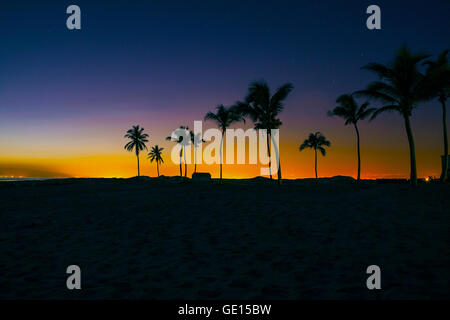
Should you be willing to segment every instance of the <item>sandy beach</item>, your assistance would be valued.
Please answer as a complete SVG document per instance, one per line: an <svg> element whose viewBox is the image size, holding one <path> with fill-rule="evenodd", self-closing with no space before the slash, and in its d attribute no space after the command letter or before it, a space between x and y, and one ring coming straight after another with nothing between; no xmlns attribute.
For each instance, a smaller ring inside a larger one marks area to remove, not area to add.
<svg viewBox="0 0 450 320"><path fill-rule="evenodd" d="M215 181L208 183L182 182L177 178L143 179L72 179L0 183L0 299L450 299L450 277L448 270L450 263L450 185L420 184L416 189L407 184L367 181L357 184L349 179L291 180L280 186L265 179L227 180L221 185ZM382 274L382 289L370 291L366 287L366 267L373 264L380 266ZM66 267L75 264L82 269L82 289L69 291L66 287Z"/></svg>

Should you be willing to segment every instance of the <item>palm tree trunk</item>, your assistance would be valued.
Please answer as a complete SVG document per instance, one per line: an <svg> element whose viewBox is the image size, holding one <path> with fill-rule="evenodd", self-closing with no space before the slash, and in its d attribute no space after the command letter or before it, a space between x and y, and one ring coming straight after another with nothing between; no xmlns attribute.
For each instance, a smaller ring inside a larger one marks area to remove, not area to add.
<svg viewBox="0 0 450 320"><path fill-rule="evenodd" d="M157 175L159 178L159 163L157 160Z"/></svg>
<svg viewBox="0 0 450 320"><path fill-rule="evenodd" d="M224 133L225 133L223 130L222 134L220 146L220 181L222 184L222 165L223 159L222 161L223 155L223 143Z"/></svg>
<svg viewBox="0 0 450 320"><path fill-rule="evenodd" d="M183 153L181 147L180 150L180 161L179 165L180 173L180 177L182 177L182 157Z"/></svg>
<svg viewBox="0 0 450 320"><path fill-rule="evenodd" d="M267 149L269 160L269 169L270 179L272 180L271 163L271 158L270 141L270 136L269 129L267 129L267 136L266 134L267 142Z"/></svg>
<svg viewBox="0 0 450 320"><path fill-rule="evenodd" d="M361 164L360 149L360 137L358 128L356 122L354 125L356 131L357 137L357 146L358 164L358 168L357 181L360 181Z"/></svg>
<svg viewBox="0 0 450 320"><path fill-rule="evenodd" d="M138 177L140 177L140 173L139 162L139 154L140 153L136 152L137 160L138 175Z"/></svg>
<svg viewBox="0 0 450 320"><path fill-rule="evenodd" d="M270 132L270 137L271 139L274 144L275 153L277 164L277 168L278 184L281 185L282 183L281 165L279 151L278 147L271 134Z"/></svg>
<svg viewBox="0 0 450 320"><path fill-rule="evenodd" d="M411 169L410 178L410 182L413 186L417 186L417 172L416 165L415 148L413 135L410 122L409 116L405 115L404 118L405 123L405 127L408 139L410 152L410 171Z"/></svg>
<svg viewBox="0 0 450 320"><path fill-rule="evenodd" d="M317 168L317 150L318 149L314 148L315 156L315 175L316 179L318 179Z"/></svg>
<svg viewBox="0 0 450 320"><path fill-rule="evenodd" d="M441 176L441 182L445 182L447 180L448 170L448 143L447 128L447 124L446 117L447 119L446 110L446 100L444 97L440 99L441 105L442 103L443 115L443 125L444 145L444 157L443 170Z"/></svg>
<svg viewBox="0 0 450 320"><path fill-rule="evenodd" d="M281 186L282 182L281 167L281 163L279 158L278 160L278 184L280 184Z"/></svg>
<svg viewBox="0 0 450 320"><path fill-rule="evenodd" d="M197 159L197 149L194 145L194 173L196 173Z"/></svg>
<svg viewBox="0 0 450 320"><path fill-rule="evenodd" d="M185 168L185 172L184 177L187 177L187 166L186 157L185 146L183 146L184 152L184 158Z"/></svg>

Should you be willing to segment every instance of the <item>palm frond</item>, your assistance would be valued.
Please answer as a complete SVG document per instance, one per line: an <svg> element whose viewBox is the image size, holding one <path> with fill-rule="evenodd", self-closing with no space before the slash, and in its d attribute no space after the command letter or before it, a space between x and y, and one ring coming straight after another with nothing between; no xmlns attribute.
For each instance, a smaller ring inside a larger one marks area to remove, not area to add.
<svg viewBox="0 0 450 320"><path fill-rule="evenodd" d="M124 136L124 138L130 139L130 141L126 144L124 148L128 151L132 151L134 149L137 155L142 150L147 148L145 144L146 143L148 142L149 135L145 133L142 132L144 132L144 128L140 128L140 127L141 126L137 125L136 126L132 126L132 128L128 130Z"/></svg>
<svg viewBox="0 0 450 320"><path fill-rule="evenodd" d="M272 109L277 111L277 113L281 112L283 108L283 106L282 101L286 99L288 95L293 89L294 88L292 84L290 83L286 83L277 89L277 90L274 94L270 99L270 105Z"/></svg>
<svg viewBox="0 0 450 320"><path fill-rule="evenodd" d="M366 102L362 104L358 110L358 111L356 116L358 120L364 120L370 115L377 110L375 109L377 108L368 108L370 104L368 103L370 102Z"/></svg>
<svg viewBox="0 0 450 320"><path fill-rule="evenodd" d="M210 112L207 113L204 118L206 122L206 120L210 120L214 121L221 130L224 133L227 128L233 123L241 121L245 121L244 117L242 113L242 109L240 109L234 105L228 108L222 105L218 105L216 108L216 113Z"/></svg>
<svg viewBox="0 0 450 320"><path fill-rule="evenodd" d="M314 133L310 133L307 139L305 139L303 143L299 146L299 150L301 151L307 148L317 149L321 151L323 155L325 155L325 151L324 147L329 147L331 144L331 142L327 140L325 136L320 132L316 132Z"/></svg>
<svg viewBox="0 0 450 320"><path fill-rule="evenodd" d="M359 96L363 96L369 98L369 99L378 100L382 102L383 103L396 103L397 101L396 99L384 93L378 91L366 90L355 91L355 95Z"/></svg>
<svg viewBox="0 0 450 320"><path fill-rule="evenodd" d="M161 163L163 163L162 152L164 149L165 148L161 148L157 145L156 145L152 147L150 152L148 154L148 159L150 159L150 162L154 162L155 161Z"/></svg>
<svg viewBox="0 0 450 320"><path fill-rule="evenodd" d="M379 78L391 78L392 76L392 70L388 67L382 64L378 63L370 63L366 65L361 68L365 70L371 71L377 74Z"/></svg>
<svg viewBox="0 0 450 320"><path fill-rule="evenodd" d="M308 140L306 140L299 146L299 150L301 151L307 148L311 148L311 146Z"/></svg>
<svg viewBox="0 0 450 320"><path fill-rule="evenodd" d="M316 150L319 150L324 157L326 154L326 150L321 146L320 146L316 148L318 149Z"/></svg>
<svg viewBox="0 0 450 320"><path fill-rule="evenodd" d="M265 106L268 107L270 103L270 90L267 84L264 80L260 80L262 81L256 81L250 84L247 95L246 100L247 103L254 103L261 106Z"/></svg>
<svg viewBox="0 0 450 320"><path fill-rule="evenodd" d="M399 107L396 105L388 105L383 107L382 107L375 110L372 114L370 121L374 120L378 115L385 112L389 112L396 111L400 112Z"/></svg>

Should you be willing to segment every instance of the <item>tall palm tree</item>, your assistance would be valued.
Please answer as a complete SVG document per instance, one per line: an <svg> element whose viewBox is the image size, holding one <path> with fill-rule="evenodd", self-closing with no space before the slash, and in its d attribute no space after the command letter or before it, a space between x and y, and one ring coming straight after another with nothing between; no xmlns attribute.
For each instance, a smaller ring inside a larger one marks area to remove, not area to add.
<svg viewBox="0 0 450 320"><path fill-rule="evenodd" d="M370 63L362 68L373 72L379 76L380 80L372 82L365 90L358 91L357 94L382 102L384 105L376 110L372 115L370 120L372 120L382 113L390 111L397 111L403 118L406 132L409 144L410 156L410 181L413 186L417 185L417 175L415 151L413 133L411 127L410 119L413 110L419 103L431 99L426 89L427 81L425 77L418 69L419 63L430 56L428 55L411 53L407 46L403 46L397 51L395 59L390 64L386 65L375 63Z"/></svg>
<svg viewBox="0 0 450 320"><path fill-rule="evenodd" d="M190 134L191 144L193 145L194 149L194 173L196 173L197 161L197 149L199 145L200 144L205 142L205 140L201 138L201 133L199 133L195 134L191 129L189 133Z"/></svg>
<svg viewBox="0 0 450 320"><path fill-rule="evenodd" d="M288 94L292 91L293 87L292 83L287 83L278 88L275 93L271 95L270 89L265 81L257 81L250 84L245 102L238 102L236 105L240 112L245 116L250 118L255 123L255 129L267 129L267 148L269 160L269 169L270 179L272 179L271 164L271 147L270 140L274 139L271 133L271 129L279 129L282 123L278 116L282 111L284 107L283 101L287 98ZM281 168L278 149L280 148L273 141L275 150L278 171L278 181L281 185L282 179Z"/></svg>
<svg viewBox="0 0 450 320"><path fill-rule="evenodd" d="M360 136L358 126L357 124L359 120L363 120L373 113L377 109L373 108L368 108L369 104L368 102L364 102L360 107L351 94L345 94L338 97L336 101L339 105L334 108L333 110L328 112L328 116L337 116L343 118L345 121L345 125L352 124L356 132L357 140L358 171L357 176L357 180L360 181L361 166L360 147Z"/></svg>
<svg viewBox="0 0 450 320"><path fill-rule="evenodd" d="M166 140L171 141L173 141L180 144L180 151L179 155L180 159L179 165L180 173L180 177L183 177L182 168L182 164L183 152L187 143L188 146L189 142L187 135L186 137L186 132L189 128L186 126L181 126L173 132L175 137L173 139L172 136L170 136L166 137ZM184 152L185 172L185 176L186 178L187 167L186 156Z"/></svg>
<svg viewBox="0 0 450 320"><path fill-rule="evenodd" d="M326 155L326 151L324 147L330 147L331 143L320 132L316 132L314 133L310 133L309 137L300 145L299 150L302 151L306 148L310 148L314 149L315 155L315 173L316 179L318 179L317 168L317 150L319 150L322 154L324 156Z"/></svg>
<svg viewBox="0 0 450 320"><path fill-rule="evenodd" d="M448 49L439 54L435 61L429 60L423 63L428 66L426 74L430 82L431 89L433 97L437 97L442 106L444 149L444 161L441 176L441 182L446 182L447 178L449 164L448 163L448 145L447 124L446 120L447 116L446 107L446 102L450 95L450 67L447 56L449 51Z"/></svg>
<svg viewBox="0 0 450 320"><path fill-rule="evenodd" d="M148 154L148 159L150 159L150 162L154 162L155 161L157 165L157 174L158 178L160 176L159 171L159 165L163 163L164 163L162 156L162 152L164 149L165 148L161 148L157 145L154 145L151 150Z"/></svg>
<svg viewBox="0 0 450 320"><path fill-rule="evenodd" d="M214 121L222 132L220 144L220 180L222 183L222 174L223 152L223 140L226 130L232 123L242 121L246 122L240 113L235 106L230 107L226 107L221 104L216 107L216 113L209 112L204 116L205 121L210 120Z"/></svg>
<svg viewBox="0 0 450 320"><path fill-rule="evenodd" d="M132 126L132 128L127 131L124 137L130 139L130 140L124 147L126 150L131 152L134 148L137 159L138 174L138 178L140 176L139 159L139 154L141 150L147 149L146 145L144 144L148 142L148 134L143 133L144 129L145 128L140 128L139 125L135 125L137 126Z"/></svg>

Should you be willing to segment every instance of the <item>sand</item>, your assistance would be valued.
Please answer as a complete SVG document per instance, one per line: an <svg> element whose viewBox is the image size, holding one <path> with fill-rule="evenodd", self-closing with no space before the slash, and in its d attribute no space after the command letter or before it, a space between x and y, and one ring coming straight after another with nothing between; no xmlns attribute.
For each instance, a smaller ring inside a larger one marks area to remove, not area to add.
<svg viewBox="0 0 450 320"><path fill-rule="evenodd" d="M450 299L450 185L422 184L415 188L399 183L378 183L368 180L356 185L351 179L331 179L286 181L281 187L262 178L246 180L227 180L222 186L216 182L204 183L180 182L178 178L144 179L73 179L0 183L0 299ZM82 271L82 290L66 289L66 267L73 264L79 265ZM366 286L366 267L373 264L381 267L381 290L368 290Z"/></svg>

